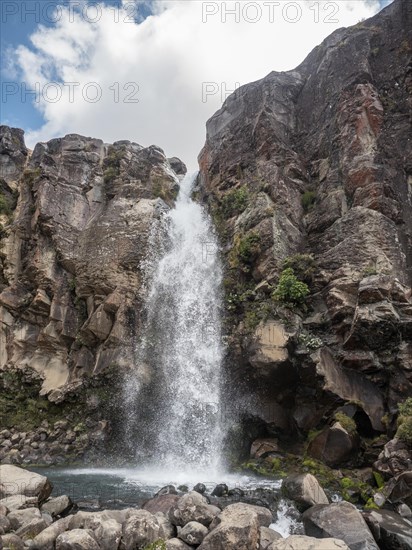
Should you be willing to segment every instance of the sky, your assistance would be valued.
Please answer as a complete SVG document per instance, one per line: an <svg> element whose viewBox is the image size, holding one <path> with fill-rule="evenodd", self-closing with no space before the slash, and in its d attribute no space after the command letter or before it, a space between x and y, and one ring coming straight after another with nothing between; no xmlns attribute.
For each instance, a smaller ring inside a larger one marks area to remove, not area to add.
<svg viewBox="0 0 412 550"><path fill-rule="evenodd" d="M337 28L349 26L375 14L392 0L261 0L257 1L147 0L1 0L1 88L0 119L2 124L23 128L27 145L31 148L38 142L73 133L100 138L109 143L126 138L145 146L155 144L163 148L168 156L178 156L193 170L197 165L197 156L205 142L205 123L222 104L227 95L239 86L261 78L272 71L290 70L297 66L316 45Z"/></svg>

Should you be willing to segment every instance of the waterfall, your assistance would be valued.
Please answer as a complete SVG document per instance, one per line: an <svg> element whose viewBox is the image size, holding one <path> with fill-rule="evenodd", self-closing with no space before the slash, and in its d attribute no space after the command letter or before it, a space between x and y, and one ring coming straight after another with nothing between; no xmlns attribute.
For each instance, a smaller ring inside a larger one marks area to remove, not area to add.
<svg viewBox="0 0 412 550"><path fill-rule="evenodd" d="M149 388L145 395L141 395L137 407L136 421L142 428L135 444L150 458L154 466L184 471L188 468L211 472L219 470L221 458L222 438L220 396L221 368L224 347L221 338L221 293L222 273L217 240L210 219L202 207L191 199L191 193L197 174L191 174L182 180L175 207L163 215L160 223L163 235L160 247L152 243L147 270L148 286L145 301L146 320L138 352L140 364L148 366L152 377Z"/></svg>

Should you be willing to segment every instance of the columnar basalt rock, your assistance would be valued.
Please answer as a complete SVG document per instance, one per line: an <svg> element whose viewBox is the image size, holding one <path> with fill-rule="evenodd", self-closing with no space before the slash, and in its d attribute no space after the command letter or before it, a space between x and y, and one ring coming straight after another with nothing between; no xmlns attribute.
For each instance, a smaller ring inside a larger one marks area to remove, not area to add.
<svg viewBox="0 0 412 550"><path fill-rule="evenodd" d="M208 122L206 143L199 157L201 195L216 221L227 262L226 280L228 349L227 382L241 395L238 407L250 418L266 422L255 403L278 404L294 419L295 425L282 432L267 424L260 436L307 436L310 430L331 429L336 411L345 406L344 413L354 419L360 435L370 438L386 431L392 437L397 405L412 393L410 357L412 334L411 278L412 274L412 179L410 125L411 100L412 6L408 0L397 0L373 18L349 28L336 30L293 71L271 74L234 92ZM309 285L310 295L297 301L280 302L275 291L281 272L291 266L297 279ZM266 338L267 326L284 326L271 338ZM355 456L350 451L332 463L339 465ZM362 463L360 454L354 460Z"/></svg>

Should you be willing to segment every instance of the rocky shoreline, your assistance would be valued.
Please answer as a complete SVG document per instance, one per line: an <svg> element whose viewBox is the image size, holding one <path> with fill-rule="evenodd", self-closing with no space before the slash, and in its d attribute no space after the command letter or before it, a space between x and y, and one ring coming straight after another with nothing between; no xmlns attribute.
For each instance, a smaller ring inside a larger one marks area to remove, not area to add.
<svg viewBox="0 0 412 550"><path fill-rule="evenodd" d="M284 537L274 529L275 514L268 507L242 502L242 490L228 491L226 484L219 484L209 495L204 484L198 483L191 491L183 492L170 485L165 487L139 507L93 511L80 510L67 495L51 496L53 488L47 477L12 465L0 465L0 549L5 550L129 550L189 550L195 548L202 550L377 550L412 549L412 512L406 504L398 507L399 514L389 509L362 511L347 501L331 502L315 477L310 474L296 474L283 479L282 494L300 510L305 534L294 534Z"/></svg>

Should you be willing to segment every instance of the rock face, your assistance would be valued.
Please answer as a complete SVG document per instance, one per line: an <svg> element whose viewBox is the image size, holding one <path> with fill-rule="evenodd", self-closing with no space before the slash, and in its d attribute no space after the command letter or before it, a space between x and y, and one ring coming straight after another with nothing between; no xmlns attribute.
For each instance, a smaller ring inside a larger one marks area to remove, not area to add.
<svg viewBox="0 0 412 550"><path fill-rule="evenodd" d="M167 160L162 150L155 146L144 148L127 140L110 145L99 140L72 134L37 145L32 153L26 148L21 130L0 126L0 406L3 428L17 428L15 441L1 447L0 459L16 462L54 462L58 453L82 457L86 448L103 442L110 430L101 409L110 409L108 394L103 388L109 385L115 394L116 383L134 363L133 344L140 322L142 294L142 263L148 247L148 235L160 214L172 205L178 188L179 174L185 174L185 166L177 159ZM45 427L44 438L38 431L43 420L69 419L64 436L60 439ZM27 399L36 400L26 419L22 413ZM140 366L142 384L151 378L146 366ZM89 417L89 424L76 433L74 428ZM15 394L8 400L7 393Z"/></svg>
<svg viewBox="0 0 412 550"><path fill-rule="evenodd" d="M410 123L412 77L410 73L412 5L408 0L396 0L376 16L353 27L335 31L293 71L271 74L234 92L208 122L206 143L199 157L200 167L199 190L216 222L226 260L227 323L229 350L227 365L228 393L233 386L240 397L235 407L244 411L245 423L254 417L262 437L306 437L309 431L329 428L318 455L330 456L329 464L338 465L359 459L357 443L343 433L332 433L333 416L340 408L355 421L359 435L369 437L391 430L398 403L412 393L412 311L411 292L412 262L412 177ZM288 280L279 290L280 275L289 267L297 281ZM335 434L345 449L340 455L336 453ZM282 422L277 406L291 422Z"/></svg>

